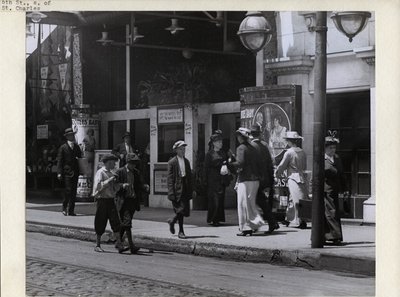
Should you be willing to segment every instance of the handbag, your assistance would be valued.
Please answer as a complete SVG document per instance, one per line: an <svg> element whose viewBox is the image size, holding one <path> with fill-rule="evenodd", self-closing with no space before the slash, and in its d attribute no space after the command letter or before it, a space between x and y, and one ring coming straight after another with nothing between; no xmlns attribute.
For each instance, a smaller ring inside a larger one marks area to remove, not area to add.
<svg viewBox="0 0 400 297"><path fill-rule="evenodd" d="M221 166L220 173L221 175L226 176L224 175L229 175L230 173L230 172L226 164L224 164Z"/></svg>

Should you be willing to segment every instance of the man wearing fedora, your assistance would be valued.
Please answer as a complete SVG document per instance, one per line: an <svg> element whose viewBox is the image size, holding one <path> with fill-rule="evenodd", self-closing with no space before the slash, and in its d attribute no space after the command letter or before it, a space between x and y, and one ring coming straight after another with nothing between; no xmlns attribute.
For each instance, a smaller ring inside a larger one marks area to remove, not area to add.
<svg viewBox="0 0 400 297"><path fill-rule="evenodd" d="M131 135L128 131L122 136L123 142L119 144L118 144L113 148L112 153L113 154L119 158L120 162L120 167L123 167L126 163L126 157L128 153L134 153L138 154L138 151L135 145L131 143Z"/></svg>
<svg viewBox="0 0 400 297"><path fill-rule="evenodd" d="M140 211L140 202L142 193L149 193L149 185L145 184L144 180L138 168L140 164L140 159L136 153L128 153L126 158L127 164L116 171L117 178L118 182L123 185L117 193L116 205L121 222L121 226L120 237L122 242L123 234L126 233L128 240L130 250L132 254L136 254L138 252L139 248L134 245L131 232L133 215L134 215L135 211Z"/></svg>
<svg viewBox="0 0 400 297"><path fill-rule="evenodd" d="M94 250L97 252L103 252L104 250L100 247L101 237L104 233L108 221L110 221L111 229L113 230L116 241L116 247L121 254L124 250L124 247L122 246L120 234L120 220L115 203L116 193L120 190L122 185L118 183L117 176L112 170L115 168L115 162L119 159L112 154L105 154L102 159L104 166L99 169L94 176L93 191L93 195L96 200L96 206L95 221L94 221L96 236L96 246Z"/></svg>
<svg viewBox="0 0 400 297"><path fill-rule="evenodd" d="M281 161L276 170L276 177L282 176L284 171L287 171L286 175L288 180L287 185L288 183L289 195L290 195L286 220L288 221L288 225L293 224L296 228L305 229L308 227L305 219L299 217L299 205L300 199L304 199L308 197L308 192L306 186L306 178L305 174L306 166L306 155L300 146L301 142L304 139L295 131L287 131L285 136L283 137L287 142L289 148L285 153Z"/></svg>
<svg viewBox="0 0 400 297"><path fill-rule="evenodd" d="M58 150L57 161L57 178L64 181L65 192L62 209L62 213L66 216L68 215L72 216L76 216L74 211L77 189L77 185L79 173L79 169L78 158L81 158L82 154L80 148L75 142L75 133L70 127L65 130L64 136L66 139L66 143L62 144Z"/></svg>
<svg viewBox="0 0 400 297"><path fill-rule="evenodd" d="M260 185L257 194L256 203L261 209L263 213L263 219L267 221L269 226L269 233L271 233L275 230L279 228L279 224L278 224L273 216L272 211L272 201L274 189L274 174L273 163L271 155L269 151L267 142L260 139L261 135L261 128L259 124L256 124L251 127L251 135L252 139L251 144L256 150L258 154L258 159L261 164L262 169L260 179Z"/></svg>
<svg viewBox="0 0 400 297"><path fill-rule="evenodd" d="M250 143L249 139L250 135L250 130L247 128L241 127L235 132L239 145L236 150L236 161L230 162L230 164L237 169L237 196L238 208L239 230L242 232L237 234L239 236L243 236L250 235L260 227L265 224L258 211L256 205L256 198L259 186L261 171L261 164L257 157L257 152L253 146Z"/></svg>
<svg viewBox="0 0 400 297"><path fill-rule="evenodd" d="M172 203L174 211L176 215L172 218L168 220L169 229L172 234L175 234L175 223L178 222L179 226L179 231L178 236L181 240L186 238L183 227L184 217L189 217L190 213L190 201L193 197L192 182L192 175L189 161L185 157L185 148L187 145L184 141L180 140L175 142L172 148L176 155L168 161L168 175L167 179L168 189L168 198Z"/></svg>

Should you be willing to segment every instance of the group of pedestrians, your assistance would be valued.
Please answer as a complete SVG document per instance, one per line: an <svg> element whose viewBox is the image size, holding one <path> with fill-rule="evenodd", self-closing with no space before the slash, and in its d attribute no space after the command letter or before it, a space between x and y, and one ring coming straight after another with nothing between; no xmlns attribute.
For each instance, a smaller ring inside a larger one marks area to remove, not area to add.
<svg viewBox="0 0 400 297"><path fill-rule="evenodd" d="M223 151L222 132L218 130L210 136L209 149L205 157L204 168L206 173L208 204L207 222L213 226L218 226L225 221L224 208L225 190L235 177L235 189L237 193L237 206L240 236L251 235L268 223L268 230L264 233L271 233L280 227L272 212L275 179L284 176L288 179L289 199L285 224L303 229L307 227L306 220L299 215L299 200L308 198L305 173L306 165L306 154L301 148L302 137L295 131L287 131L284 137L288 146L281 162L275 165L271 156L268 143L260 139L262 132L260 125L256 124L249 129L242 127L235 132L236 137L239 144L235 153ZM139 168L140 159L130 141L130 134L124 134L124 142L116 147L111 154L107 154L102 158L103 166L95 174L93 186L93 195L96 201L95 230L97 236L95 250L102 253L101 238L109 220L116 242L115 246L120 253L130 250L134 255L140 249L133 243L131 229L134 212L140 210L141 195L149 192L149 185L145 183ZM186 143L182 140L177 140L172 147L174 155L168 162L168 175L167 179L168 191L167 197L171 202L175 215L168 220L169 231L175 235L175 223L179 225L178 238L185 239L184 218L190 216L190 200L197 195L193 190L192 171L189 160L185 158ZM343 240L341 228L338 196L343 192L347 195L342 165L339 156L335 153L339 139L330 134L325 140L325 239L336 244ZM74 208L79 171L78 160L82 155L79 147L75 142L75 133L69 127L64 134L66 141L58 150L58 178L64 181L66 191L62 211L64 215L75 216ZM128 240L128 247L124 246L123 237L125 233ZM114 164L119 160L122 165L117 171Z"/></svg>
<svg viewBox="0 0 400 297"><path fill-rule="evenodd" d="M236 154L228 154L222 150L222 132L218 130L210 137L209 148L205 158L205 170L207 178L207 185L208 207L207 222L214 226L219 226L221 222L225 222L224 209L224 203L225 189L235 175L236 179L235 189L237 193L237 205L240 236L251 235L256 232L264 225L268 224L268 230L264 233L271 233L280 227L272 212L272 206L274 194L274 185L277 178L286 178L289 192L289 197L285 220L281 223L301 229L307 229L307 219L301 216L300 207L301 200L309 199L306 173L307 157L301 146L304 138L295 131L286 131L283 137L287 144L286 152L279 164L275 164L274 160L271 155L268 143L262 140L262 127L258 123L249 129L240 127L235 133L239 145L236 150ZM343 239L341 228L339 204L339 193L344 193L344 196L349 196L340 159L336 152L336 147L340 140L329 131L330 135L325 138L325 189L324 193L325 209L325 240L339 245Z"/></svg>

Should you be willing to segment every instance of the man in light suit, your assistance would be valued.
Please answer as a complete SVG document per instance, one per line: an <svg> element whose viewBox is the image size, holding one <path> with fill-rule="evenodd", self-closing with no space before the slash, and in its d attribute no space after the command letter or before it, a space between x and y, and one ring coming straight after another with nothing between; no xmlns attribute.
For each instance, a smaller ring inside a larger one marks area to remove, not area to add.
<svg viewBox="0 0 400 297"><path fill-rule="evenodd" d="M174 225L178 220L179 228L178 238L185 239L186 237L184 233L183 226L184 217L189 217L190 213L190 201L193 197L192 188L192 175L189 161L184 157L185 153L185 148L187 145L184 141L180 140L173 145L173 149L176 155L168 161L168 176L167 180L168 188L168 198L172 203L174 211L176 215L172 218L168 220L169 228L170 232L174 235L175 231Z"/></svg>
<svg viewBox="0 0 400 297"><path fill-rule="evenodd" d="M78 158L81 158L82 154L78 144L76 144L75 139L75 132L70 128L66 128L64 135L67 140L64 144L59 147L57 158L57 178L60 180L64 180L65 189L65 193L63 203L62 213L66 216L77 216L74 212L75 203L77 190L77 185L79 173L79 169Z"/></svg>
<svg viewBox="0 0 400 297"><path fill-rule="evenodd" d="M122 136L123 142L119 144L118 144L113 148L112 153L113 154L119 158L120 162L119 161L119 166L122 167L126 164L126 157L128 153L134 153L138 154L139 152L135 145L131 143L131 135L128 131Z"/></svg>

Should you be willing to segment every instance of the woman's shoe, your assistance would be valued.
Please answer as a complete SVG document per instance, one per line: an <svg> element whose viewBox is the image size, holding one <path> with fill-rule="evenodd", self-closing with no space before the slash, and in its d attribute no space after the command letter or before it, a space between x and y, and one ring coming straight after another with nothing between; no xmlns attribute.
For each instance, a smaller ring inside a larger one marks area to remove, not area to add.
<svg viewBox="0 0 400 297"><path fill-rule="evenodd" d="M253 230L244 230L246 231L242 231L242 232L237 234L237 236L248 236L246 235L252 236L253 232Z"/></svg>
<svg viewBox="0 0 400 297"><path fill-rule="evenodd" d="M287 227L290 225L290 222L286 220L282 221L281 223Z"/></svg>
<svg viewBox="0 0 400 297"><path fill-rule="evenodd" d="M104 251L100 246L96 246L94 249L95 252L104 252Z"/></svg>

